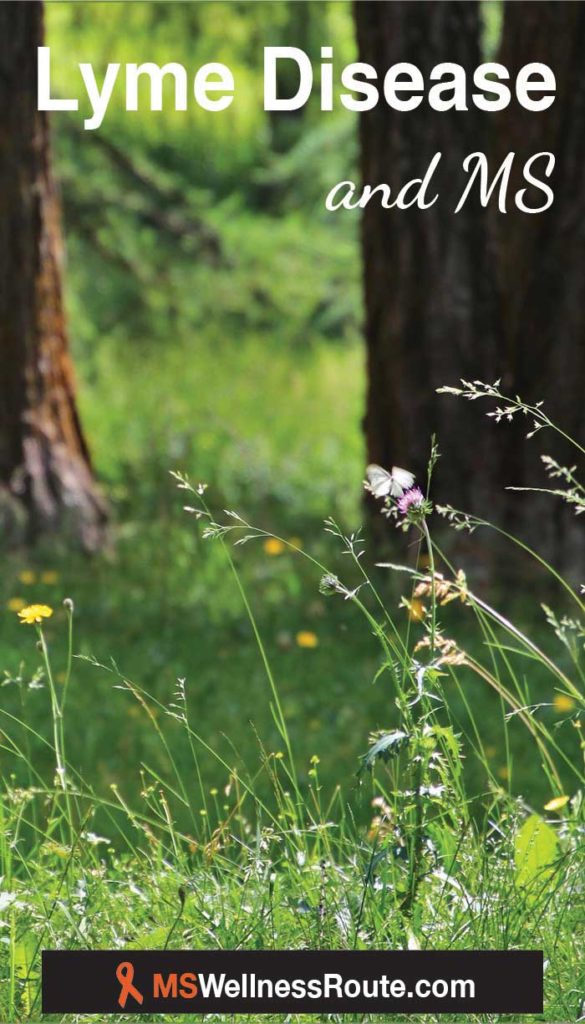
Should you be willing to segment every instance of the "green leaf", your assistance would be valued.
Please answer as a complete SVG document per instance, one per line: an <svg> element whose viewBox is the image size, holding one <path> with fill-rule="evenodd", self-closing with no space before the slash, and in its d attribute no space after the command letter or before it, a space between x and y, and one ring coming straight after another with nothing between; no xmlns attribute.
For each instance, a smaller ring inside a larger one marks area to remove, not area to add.
<svg viewBox="0 0 585 1024"><path fill-rule="evenodd" d="M134 938L131 942L127 943L126 948L139 950L148 949L159 949L164 948L169 932L169 927L157 927L146 932L141 935Z"/></svg>
<svg viewBox="0 0 585 1024"><path fill-rule="evenodd" d="M540 887L545 884L552 874L552 865L558 854L559 849L557 836L553 828L549 825L539 816L534 814L525 821L515 837L515 851L516 881L519 886L533 886L537 881Z"/></svg>
<svg viewBox="0 0 585 1024"><path fill-rule="evenodd" d="M33 968L33 960L37 945L34 935L29 934L24 936L14 944L13 958L15 974L22 984L22 1004L27 1016L31 1013L35 998L38 981L38 970Z"/></svg>
<svg viewBox="0 0 585 1024"><path fill-rule="evenodd" d="M380 759L386 762L392 758L397 756L402 749L410 742L410 735L400 730L397 730L383 735L374 742L370 748L367 754L362 756L362 764L359 769L358 776L365 770L372 771L376 760Z"/></svg>

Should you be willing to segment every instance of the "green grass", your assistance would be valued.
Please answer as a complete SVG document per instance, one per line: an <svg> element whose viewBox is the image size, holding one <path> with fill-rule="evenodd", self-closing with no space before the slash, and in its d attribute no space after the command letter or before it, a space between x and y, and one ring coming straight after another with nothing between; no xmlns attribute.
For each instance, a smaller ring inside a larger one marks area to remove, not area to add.
<svg viewBox="0 0 585 1024"><path fill-rule="evenodd" d="M355 488L342 489L343 466L287 493L270 496L271 469L260 492L234 473L205 493L217 516L214 540L182 505L200 507L200 495L176 489L169 475L141 474L139 462L124 492L116 481L116 450L104 445L119 522L115 548L92 561L60 552L57 544L9 561L3 583L5 605L19 595L56 608L42 631L44 651L8 607L1 619L6 678L0 715L1 814L0 1015L12 1023L37 1018L40 948L155 948L543 948L547 960L545 1020L570 1020L578 1014L581 982L575 972L584 945L578 895L583 862L577 689L563 709L552 704L581 673L580 648L567 647L526 601L515 609L509 595L491 596L492 605L502 601L506 618L473 590L445 606L424 596L426 612L399 605L412 599L410 574L373 568L344 529L319 526L314 511L329 496L341 519L355 515ZM453 637L465 659L429 667L422 703L416 701L416 643ZM351 365L352 351L322 347L303 357L324 390L329 379L320 367L331 360L333 379ZM350 600L318 593L325 565L347 585L368 584ZM414 565L413 528L406 539L389 524L389 558ZM136 403L152 410L148 367L135 364ZM221 511L232 483L253 528ZM265 412L257 402L240 406L241 428L250 431ZM307 442L315 420L301 414L295 444L322 458ZM302 386L293 401L317 414L322 404ZM269 462L274 466L287 432L270 432ZM382 760L367 739L377 729L386 736ZM563 793L574 799L547 813L542 804ZM221 479L222 446L207 467ZM73 641L70 637L66 596L75 602ZM431 547L436 567L451 576L439 549ZM406 749L391 738L397 728L409 737ZM355 775L366 754L373 771ZM55 764L67 763L64 791ZM313 646L299 646L300 633L311 633ZM275 360L266 372L282 373L283 361ZM241 548L231 542L249 533L253 538ZM280 544L268 534L280 522Z"/></svg>
<svg viewBox="0 0 585 1024"><path fill-rule="evenodd" d="M358 601L322 597L317 648L279 650L266 631L272 614L286 611L288 628L308 627L307 620L290 621L312 573L293 572L292 554L261 555L264 533L236 552L238 576L229 583L231 547L225 547L221 527L218 539L194 544L190 558L207 563L199 609L213 610L219 619L208 624L210 650L191 683L161 685L157 676L133 683L117 665L74 660L71 681L66 670L85 623L95 629L91 614L76 612L73 645L68 644L69 611L63 609L42 628L45 653L35 647L35 629L19 625L21 652L45 666L42 689L13 681L5 692L20 694L19 728L3 704L0 870L3 929L9 941L0 947L0 1005L5 1020L34 1020L38 1012L38 953L41 948L540 948L546 953L546 1021L572 1020L579 1011L581 982L574 968L582 958L583 934L578 895L583 872L582 807L579 798L542 817L501 783L486 746L486 695L459 693L462 705L469 701L466 748L458 733L457 689L479 685L475 674L445 663L442 677L429 675L429 684L441 698L437 707L425 697L419 711L406 698L414 686L408 657L393 670L385 652L454 626L466 612L488 636L494 616L466 602L439 608L437 621L404 626L393 594L383 630L375 617L376 593L370 586ZM358 784L354 776L356 752L366 753L365 733L377 724L410 732L409 747L385 744L389 756ZM515 656L500 642L486 657L504 697L525 643L520 635ZM186 617L184 594L170 617L173 638L204 635ZM257 726L246 762L234 749L232 740L246 742L241 716L245 699ZM359 669L368 663L370 674L387 665L372 691L381 702L377 723ZM330 668L343 660L349 668L345 716ZM537 747L522 726L523 755L549 786ZM514 765L515 724L501 721L501 739L508 752L501 767ZM124 622L125 636L134 628L138 647L152 632L144 615ZM295 578L298 593L259 602L256 596ZM56 749L69 761L64 788L52 780ZM555 762L555 741L548 712L537 717ZM330 718L313 731L310 714L313 699ZM54 602L56 582L39 583L35 596ZM101 730L110 780L100 774L100 748L93 745ZM243 589L261 616L239 614ZM275 679L287 660L296 689ZM225 741L213 734L214 713L224 716ZM422 782L437 789L419 802L412 796ZM125 614L121 600L103 634L112 641L112 622ZM253 653L245 634L257 626L262 631ZM317 540L309 557L327 558L327 545ZM353 738L347 748L335 741L337 732ZM352 559L337 559L346 579ZM471 758L477 741L475 773L461 755ZM351 555L354 542L341 542Z"/></svg>

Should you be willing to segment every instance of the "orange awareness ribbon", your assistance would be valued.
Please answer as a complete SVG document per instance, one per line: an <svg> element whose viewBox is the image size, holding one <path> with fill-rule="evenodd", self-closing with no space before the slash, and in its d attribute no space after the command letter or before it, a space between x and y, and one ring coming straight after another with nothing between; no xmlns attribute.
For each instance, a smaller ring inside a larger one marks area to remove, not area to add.
<svg viewBox="0 0 585 1024"><path fill-rule="evenodd" d="M133 985L134 971L134 965L130 962L121 962L116 969L116 976L122 987L118 1000L120 1007L124 1010L129 994L140 1004L143 1004L143 996L137 988Z"/></svg>

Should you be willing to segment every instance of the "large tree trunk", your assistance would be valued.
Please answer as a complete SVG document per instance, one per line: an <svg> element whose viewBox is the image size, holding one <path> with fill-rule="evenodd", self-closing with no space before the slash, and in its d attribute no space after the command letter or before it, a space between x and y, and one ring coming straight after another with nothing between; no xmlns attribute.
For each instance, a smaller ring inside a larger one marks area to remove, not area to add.
<svg viewBox="0 0 585 1024"><path fill-rule="evenodd" d="M564 2L506 3L499 59L509 70L512 80L521 65L539 60L552 67L557 81L556 100L546 111L527 115L514 102L496 118L495 149L500 160L510 151L515 152L516 179L510 191L523 186L519 178L525 160L536 152L552 152L557 159L552 184L556 198L550 210L530 217L515 210L494 217L498 246L498 272L504 327L502 354L503 386L532 402L544 400L546 412L563 430L585 447L585 85L582 67L585 50L585 5ZM547 498L513 495L510 507L511 526L566 571L582 569L585 539L584 525L568 508ZM512 427L505 450L504 482L522 486L542 486L545 477L538 454L548 452L565 464L579 463L583 479L583 459L549 432L538 433L533 441L525 441L526 423Z"/></svg>
<svg viewBox="0 0 585 1024"><path fill-rule="evenodd" d="M494 380L495 308L486 220L470 201L456 216L453 211L466 182L461 167L464 155L482 148L483 118L471 107L468 112L434 112L425 100L417 109L405 113L391 110L382 99L375 108L361 116L361 170L364 184L390 183L396 191L411 178L422 178L436 152L443 154L429 194L439 193L439 199L430 209L386 210L373 202L365 208L362 225L368 382L365 430L369 459L388 467L395 463L413 470L423 480L432 434L437 435L442 457L436 471L434 497L473 511L484 511L495 461L488 428L466 403L457 403L436 395L436 388L464 377ZM392 62L411 61L426 75L439 60L456 61L471 70L480 62L478 12L475 2L382 3L357 1L355 11L360 59L375 66L381 76Z"/></svg>
<svg viewBox="0 0 585 1024"><path fill-rule="evenodd" d="M48 529L61 528L80 539L84 546L94 550L104 537L105 507L93 478L89 456L76 408L73 374L69 353L61 283L62 248L59 209L51 168L48 114L37 111L37 47L43 44L43 11L41 2L0 3L0 459L1 517L7 526L19 510L28 538Z"/></svg>
<svg viewBox="0 0 585 1024"><path fill-rule="evenodd" d="M437 433L442 456L432 496L497 523L522 538L563 569L578 568L585 538L579 520L553 499L507 493L506 486L542 486L547 484L538 456L543 450L572 463L576 455L557 446L550 432L527 442L527 421L497 426L485 418L486 406L434 395L435 387L463 378L490 382L501 376L503 389L528 401L545 400L548 413L583 445L585 424L585 83L581 72L585 41L585 9L581 3L506 3L500 61L509 69L512 82L520 65L539 60L551 65L557 78L557 100L547 112L527 113L514 99L502 114L485 114L470 104L467 112L434 112L425 101L411 113L392 112L384 102L361 117L362 176L366 184L421 177L435 152L443 153L435 186L441 197L432 209L399 211L368 205L362 218L368 382L365 428L369 459L388 466L395 462L422 473L431 432ZM455 2L357 3L355 10L360 57L383 72L390 63L409 60L426 73L438 61L457 61L470 72L482 61L477 4ZM506 214L470 200L456 216L453 211L465 183L461 169L464 156L477 151L488 153L492 175L509 151L516 154ZM532 216L514 209L515 191L527 184L521 179L525 159L542 150L556 154L555 201L550 211Z"/></svg>

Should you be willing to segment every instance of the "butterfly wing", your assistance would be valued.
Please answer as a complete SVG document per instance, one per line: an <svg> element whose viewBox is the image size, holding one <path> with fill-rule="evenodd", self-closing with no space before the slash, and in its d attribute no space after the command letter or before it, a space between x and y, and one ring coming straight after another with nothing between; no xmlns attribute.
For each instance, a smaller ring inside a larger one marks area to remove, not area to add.
<svg viewBox="0 0 585 1024"><path fill-rule="evenodd" d="M377 498L381 498L386 496L391 493L393 482L392 474L378 465L372 464L367 466L366 471L366 488Z"/></svg>
<svg viewBox="0 0 585 1024"><path fill-rule="evenodd" d="M410 489L413 485L416 477L409 471L396 467L392 467L391 478L391 483L389 493L394 497L401 497L404 492Z"/></svg>

